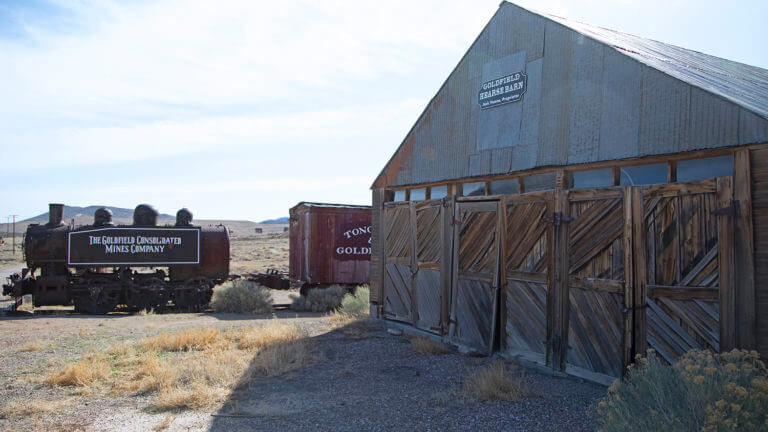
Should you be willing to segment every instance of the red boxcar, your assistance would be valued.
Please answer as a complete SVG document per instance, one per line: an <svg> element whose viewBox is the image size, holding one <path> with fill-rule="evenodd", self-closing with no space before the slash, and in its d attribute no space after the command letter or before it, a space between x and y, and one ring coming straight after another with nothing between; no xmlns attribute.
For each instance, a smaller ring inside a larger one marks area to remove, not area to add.
<svg viewBox="0 0 768 432"><path fill-rule="evenodd" d="M290 209L290 279L312 285L329 284L360 284L369 282L371 242L371 206L301 202Z"/></svg>

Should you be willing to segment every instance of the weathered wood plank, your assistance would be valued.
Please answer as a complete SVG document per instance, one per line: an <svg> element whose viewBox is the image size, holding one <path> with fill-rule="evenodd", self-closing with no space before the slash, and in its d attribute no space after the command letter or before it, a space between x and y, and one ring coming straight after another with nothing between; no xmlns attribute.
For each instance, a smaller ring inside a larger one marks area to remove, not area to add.
<svg viewBox="0 0 768 432"><path fill-rule="evenodd" d="M634 317L632 312L633 310L635 290L635 282L633 259L634 244L633 227L635 222L633 218L633 207L635 204L632 200L632 189L629 187L623 187L622 195L624 202L624 230L623 234L624 246L623 250L624 270L624 308L623 312L624 324L622 342L622 374L626 373L628 365L632 363L635 353L633 335ZM638 224L643 221L637 221Z"/></svg>
<svg viewBox="0 0 768 432"><path fill-rule="evenodd" d="M715 192L717 187L715 178L701 181L686 183L665 184L649 186L643 188L644 190L643 194L646 199L670 197L674 197L682 195L706 193L711 192Z"/></svg>
<svg viewBox="0 0 768 432"><path fill-rule="evenodd" d="M647 279L646 257L656 253L654 250L646 246L646 233L645 202L642 188L632 188L632 197L633 243L632 247L634 259L635 280L634 284L633 307L634 312L633 316L634 326L633 342L635 354L644 355L647 349L647 342L646 337L647 331L646 314L644 310L646 303L645 287Z"/></svg>
<svg viewBox="0 0 768 432"><path fill-rule="evenodd" d="M648 284L646 288L650 289L651 297L655 299L661 297L678 300L691 300L696 299L714 301L718 301L719 297L719 292L718 288L693 286L675 286L653 285Z"/></svg>
<svg viewBox="0 0 768 432"><path fill-rule="evenodd" d="M623 281L619 281L607 279L574 276L572 275L569 279L569 284L571 288L576 288L595 291L609 292L618 294L622 294L624 291L624 285Z"/></svg>
<svg viewBox="0 0 768 432"><path fill-rule="evenodd" d="M727 351L736 347L736 299L734 265L733 234L733 218L727 214L720 214L717 219L719 276L720 300L720 351ZM717 181L717 202L719 209L732 205L732 177L719 177Z"/></svg>
<svg viewBox="0 0 768 432"><path fill-rule="evenodd" d="M752 209L752 199L750 150L745 148L737 150L734 154L734 198L739 204L739 211L735 222L734 237L737 309L738 323L738 337L737 344L740 349L756 349L756 320L754 251Z"/></svg>

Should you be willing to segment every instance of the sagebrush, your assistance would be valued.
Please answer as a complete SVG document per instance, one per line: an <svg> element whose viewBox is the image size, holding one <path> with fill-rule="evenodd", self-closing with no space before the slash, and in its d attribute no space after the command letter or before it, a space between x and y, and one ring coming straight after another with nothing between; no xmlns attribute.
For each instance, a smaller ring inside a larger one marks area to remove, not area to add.
<svg viewBox="0 0 768 432"><path fill-rule="evenodd" d="M264 314L272 312L272 299L268 290L257 283L248 280L238 279L239 280L228 281L214 288L214 292L211 302L212 309L217 312Z"/></svg>
<svg viewBox="0 0 768 432"><path fill-rule="evenodd" d="M339 312L346 315L357 317L362 317L370 314L370 290L368 285L362 285L357 287L354 293L348 293L342 298L341 305Z"/></svg>
<svg viewBox="0 0 768 432"><path fill-rule="evenodd" d="M709 351L691 350L683 356L672 366L657 357L654 351L650 350L645 358L637 357L635 365L631 366L623 382L616 381L593 411L602 429L607 432L628 430L643 431L672 430L710 431L733 430L768 430L768 372L756 351L735 350L717 355Z"/></svg>
<svg viewBox="0 0 768 432"><path fill-rule="evenodd" d="M298 311L325 312L330 312L335 311L341 308L343 299L347 292L346 286L338 285L332 285L326 288L310 289L306 296L293 296L291 308Z"/></svg>

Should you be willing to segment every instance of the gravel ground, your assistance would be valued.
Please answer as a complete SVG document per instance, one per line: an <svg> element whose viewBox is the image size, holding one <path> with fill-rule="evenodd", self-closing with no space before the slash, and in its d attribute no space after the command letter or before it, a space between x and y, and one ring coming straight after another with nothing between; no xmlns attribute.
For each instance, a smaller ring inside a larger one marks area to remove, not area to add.
<svg viewBox="0 0 768 432"><path fill-rule="evenodd" d="M516 402L478 402L468 399L462 391L462 382L470 371L487 365L496 359L471 357L459 354L425 355L415 353L405 337L391 335L384 331L373 332L367 339L353 340L345 337L342 332L335 331L317 337L317 348L327 360L286 378L246 383L217 414L226 415L234 411L248 413L249 417L232 418L216 416L209 429L213 431L245 430L250 431L272 430L289 431L311 430L360 431L408 430L437 431L503 430L508 431L571 431L596 430L595 425L587 414L590 406L606 392L604 387L569 378L561 378L521 371L522 378L535 396L526 397Z"/></svg>
<svg viewBox="0 0 768 432"><path fill-rule="evenodd" d="M571 378L561 378L525 371L522 378L536 395L513 402L477 402L468 399L461 390L468 373L491 362L493 358L471 357L459 354L435 355L415 354L406 336L394 336L378 325L363 339L354 338L343 329L331 330L328 318L314 314L297 315L278 311L278 318L298 323L312 334L318 361L303 370L281 378L244 382L223 405L206 410L163 413L148 412L148 397L101 394L73 397L72 389L44 387L29 379L54 365L76 358L88 349L102 349L116 342L137 339L160 331L205 326L226 327L258 324L269 317L256 318L221 314L176 314L143 316L115 315L92 317L58 312L52 315L0 318L0 342L6 349L0 352L0 404L21 399L70 400L66 407L51 414L15 420L0 419L0 430L121 431L165 430L170 431L210 431L401 430L495 430L522 431L553 430L576 431L597 429L587 412L591 404L604 395L606 388ZM17 347L34 340L48 341L45 349L33 352L17 351ZM235 413L243 417L223 417ZM166 422L167 428L159 429Z"/></svg>

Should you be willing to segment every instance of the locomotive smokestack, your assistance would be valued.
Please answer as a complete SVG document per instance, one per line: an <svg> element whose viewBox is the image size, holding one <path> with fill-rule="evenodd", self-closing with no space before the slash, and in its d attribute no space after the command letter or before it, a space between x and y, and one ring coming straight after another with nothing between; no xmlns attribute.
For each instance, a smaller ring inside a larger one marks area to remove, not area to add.
<svg viewBox="0 0 768 432"><path fill-rule="evenodd" d="M58 226L63 225L63 214L64 204L60 204L50 203L49 206L49 221L48 226Z"/></svg>

